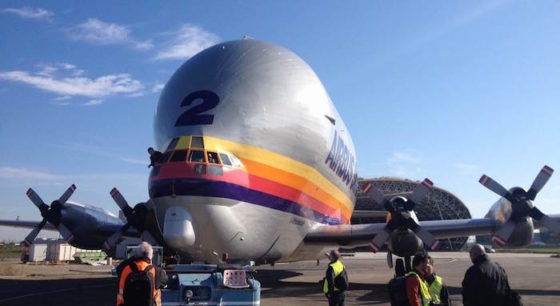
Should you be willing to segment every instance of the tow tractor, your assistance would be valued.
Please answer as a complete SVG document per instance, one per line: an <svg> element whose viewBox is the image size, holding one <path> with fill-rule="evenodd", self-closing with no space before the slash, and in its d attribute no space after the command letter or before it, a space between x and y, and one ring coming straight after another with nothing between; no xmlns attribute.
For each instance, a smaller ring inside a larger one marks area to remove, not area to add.
<svg viewBox="0 0 560 306"><path fill-rule="evenodd" d="M162 306L205 305L227 306L242 305L250 306L255 305L260 305L260 293L261 287L260 282L254 278L256 272L251 265L244 266L227 264L215 265L198 263L188 264L180 264L164 265L163 247L157 246L153 246L153 253L152 264L164 268L168 276L167 286L161 290L162 296ZM127 246L127 257L130 258L134 253L135 246ZM116 269L114 266L112 274L117 275Z"/></svg>
<svg viewBox="0 0 560 306"><path fill-rule="evenodd" d="M162 289L162 305L231 305L260 305L260 283L254 277L255 271L249 266L244 267L227 265L193 264L179 264L166 267L168 278L167 288Z"/></svg>

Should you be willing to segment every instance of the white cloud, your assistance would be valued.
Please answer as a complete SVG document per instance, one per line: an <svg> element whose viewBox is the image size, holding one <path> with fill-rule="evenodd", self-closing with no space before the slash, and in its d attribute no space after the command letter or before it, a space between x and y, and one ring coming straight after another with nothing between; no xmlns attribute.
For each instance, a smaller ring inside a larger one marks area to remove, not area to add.
<svg viewBox="0 0 560 306"><path fill-rule="evenodd" d="M0 178L7 179L15 179L30 180L51 181L55 181L60 180L66 178L63 176L57 175L45 172L31 170L24 168L19 168L2 166L0 169Z"/></svg>
<svg viewBox="0 0 560 306"><path fill-rule="evenodd" d="M174 37L166 43L164 49L159 51L154 59L163 60L183 60L191 57L201 51L217 43L220 38L216 35L206 31L200 27L189 24L185 24L178 30L170 35Z"/></svg>
<svg viewBox="0 0 560 306"><path fill-rule="evenodd" d="M461 174L466 175L476 174L476 171L480 170L478 165L460 162L457 162L453 165Z"/></svg>
<svg viewBox="0 0 560 306"><path fill-rule="evenodd" d="M129 74L114 74L101 76L95 79L79 76L84 72L67 63L67 68L61 72L62 76L54 76L58 69L54 66L47 66L37 73L17 70L13 71L0 71L0 79L12 81L27 84L43 90L63 96L82 96L97 99L118 94L131 94L136 93L142 90L143 86L141 82L131 78Z"/></svg>
<svg viewBox="0 0 560 306"><path fill-rule="evenodd" d="M54 17L54 13L51 12L41 8L36 8L24 7L22 8L6 8L2 10L3 12L15 14L22 18L26 19L43 20L50 20L53 15Z"/></svg>
<svg viewBox="0 0 560 306"><path fill-rule="evenodd" d="M400 177L413 178L421 173L422 169L419 167L421 163L420 158L408 152L393 152L392 156L387 159L387 164L393 174Z"/></svg>
<svg viewBox="0 0 560 306"><path fill-rule="evenodd" d="M102 99L93 99L83 104L83 106L93 106L98 105L104 102L104 100Z"/></svg>
<svg viewBox="0 0 560 306"><path fill-rule="evenodd" d="M149 158L144 159L127 157L113 152L108 152L106 148L104 148L93 145L81 143L71 143L69 144L64 144L60 147L62 147L69 150L93 155L105 158L110 158L115 160L119 160L127 163L134 164L138 164L147 165L149 162Z"/></svg>
<svg viewBox="0 0 560 306"><path fill-rule="evenodd" d="M160 92L163 89L165 85L160 83L156 84L152 87L152 93L156 93Z"/></svg>
<svg viewBox="0 0 560 306"><path fill-rule="evenodd" d="M420 159L417 157L412 155L412 154L404 152L393 152L393 154L391 158L389 158L389 162L392 163L401 163L416 164L420 163Z"/></svg>
<svg viewBox="0 0 560 306"><path fill-rule="evenodd" d="M87 21L72 28L67 32L72 39L79 41L85 41L91 43L102 45L129 45L134 48L142 50L148 50L154 47L151 40L143 41L139 41L133 38L128 27L118 24L105 22L95 18L89 18Z"/></svg>

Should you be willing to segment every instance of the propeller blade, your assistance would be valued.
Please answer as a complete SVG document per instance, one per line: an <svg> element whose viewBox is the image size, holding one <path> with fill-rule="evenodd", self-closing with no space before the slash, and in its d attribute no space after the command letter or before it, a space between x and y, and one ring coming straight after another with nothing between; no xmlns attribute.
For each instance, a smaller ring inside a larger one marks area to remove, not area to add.
<svg viewBox="0 0 560 306"><path fill-rule="evenodd" d="M128 229L130 226L129 222L128 224L127 222L121 229L113 234L103 243L103 247L105 251L108 251L112 249L116 246L117 242L121 237Z"/></svg>
<svg viewBox="0 0 560 306"><path fill-rule="evenodd" d="M556 234L556 235L560 235L560 223L557 222L543 213L538 209L538 208L534 207L530 210L529 214L532 218L538 220L545 227L550 231Z"/></svg>
<svg viewBox="0 0 560 306"><path fill-rule="evenodd" d="M67 243L71 243L74 239L75 238L71 231L63 224L61 223L58 224L57 228L59 232Z"/></svg>
<svg viewBox="0 0 560 306"><path fill-rule="evenodd" d="M76 187L73 183L64 193L59 199L58 201L62 204L67 203L65 202L69 199L76 189Z"/></svg>
<svg viewBox="0 0 560 306"><path fill-rule="evenodd" d="M533 182L529 190L528 190L527 194L530 200L534 200L537 194L547 182L553 173L554 171L553 169L546 165L545 165L541 170Z"/></svg>
<svg viewBox="0 0 560 306"><path fill-rule="evenodd" d="M407 224L407 227L413 231L423 242L426 246L427 246L432 250L438 250L440 245L440 241L435 238L431 233L420 226L416 221L411 218L410 218L406 220Z"/></svg>
<svg viewBox="0 0 560 306"><path fill-rule="evenodd" d="M508 190L504 188L504 187L494 180L488 176L484 175L483 174L479 180L480 183L495 193L507 199L512 203L512 199L511 195Z"/></svg>
<svg viewBox="0 0 560 306"><path fill-rule="evenodd" d="M22 243L26 245L28 247L32 245L34 243L33 242L39 233L46 223L48 221L45 219L43 219L26 237Z"/></svg>
<svg viewBox="0 0 560 306"><path fill-rule="evenodd" d="M498 230L492 238L493 243L499 247L503 247L506 243L515 228L515 222L509 220Z"/></svg>
<svg viewBox="0 0 560 306"><path fill-rule="evenodd" d="M34 204L37 208L41 209L42 204L43 205L47 205L44 202L36 192L31 188L30 187L26 193L28 197Z"/></svg>
<svg viewBox="0 0 560 306"><path fill-rule="evenodd" d="M364 193L368 196L372 198L379 204L383 206L384 206L387 201L388 203L388 199L385 196L379 189L375 187L370 183L363 185L361 188Z"/></svg>
<svg viewBox="0 0 560 306"><path fill-rule="evenodd" d="M376 234L374 238L372 239L368 245L368 246L370 250L371 251L375 253L383 246L389 237L391 235L390 234L385 227L384 230Z"/></svg>
<svg viewBox="0 0 560 306"><path fill-rule="evenodd" d="M64 204L69 199L76 189L76 187L73 183L61 196L58 200L61 204Z"/></svg>
<svg viewBox="0 0 560 306"><path fill-rule="evenodd" d="M407 197L409 201L411 201L415 204L417 204L421 202L425 197L428 193L430 191L433 189L433 182L431 181L427 178L425 178L414 190L411 195Z"/></svg>
<svg viewBox="0 0 560 306"><path fill-rule="evenodd" d="M112 197L117 204L121 209L127 218L132 214L132 209L127 202L120 192L119 192L117 188L113 188L110 193Z"/></svg>
<svg viewBox="0 0 560 306"><path fill-rule="evenodd" d="M418 231L415 232L418 237L422 240L424 244L430 247L430 249L435 251L439 249L440 245L440 241L435 238L432 234L423 228L419 227Z"/></svg>
<svg viewBox="0 0 560 306"><path fill-rule="evenodd" d="M543 215L545 216L541 218L540 221L548 230L556 234L556 235L560 235L560 223L551 218L546 215Z"/></svg>

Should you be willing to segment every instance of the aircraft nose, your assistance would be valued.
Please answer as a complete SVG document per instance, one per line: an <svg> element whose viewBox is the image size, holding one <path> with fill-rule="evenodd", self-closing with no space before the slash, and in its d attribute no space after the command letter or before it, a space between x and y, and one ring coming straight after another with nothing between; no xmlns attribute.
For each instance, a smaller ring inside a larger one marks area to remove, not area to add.
<svg viewBox="0 0 560 306"><path fill-rule="evenodd" d="M190 247L194 246L196 239L195 228L192 216L188 211L181 207L177 206L171 206L166 210L163 231L163 237L166 243L177 249L181 249L183 247Z"/></svg>

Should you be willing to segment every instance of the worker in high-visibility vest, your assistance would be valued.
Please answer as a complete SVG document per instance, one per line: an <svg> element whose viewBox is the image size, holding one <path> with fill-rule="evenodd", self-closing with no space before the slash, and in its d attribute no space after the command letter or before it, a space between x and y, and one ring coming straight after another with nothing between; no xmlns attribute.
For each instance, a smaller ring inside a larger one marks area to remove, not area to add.
<svg viewBox="0 0 560 306"><path fill-rule="evenodd" d="M413 259L412 265L414 269L406 274L406 290L408 301L410 306L429 306L432 301L429 291L428 287L425 281L426 263L427 263L426 254L422 253L418 253Z"/></svg>
<svg viewBox="0 0 560 306"><path fill-rule="evenodd" d="M327 297L329 302L329 306L344 306L345 295L345 291L340 289L335 286L335 279L344 271L344 266L340 259L340 254L337 250L333 250L328 254L326 254L330 261L329 265L326 272L326 276L324 280L323 291Z"/></svg>
<svg viewBox="0 0 560 306"><path fill-rule="evenodd" d="M151 261L153 256L153 249L150 244L142 241L134 251L135 253L133 257L123 262L117 270L119 277L119 285L116 306L122 306L135 305L161 306L161 293L160 288L167 282L167 277L164 270L151 265Z"/></svg>
<svg viewBox="0 0 560 306"><path fill-rule="evenodd" d="M437 275L434 270L434 262L433 258L429 255L427 255L427 259L425 279L428 287L429 292L433 302L432 304L435 305L451 306L452 304L447 287L445 285L441 276Z"/></svg>

